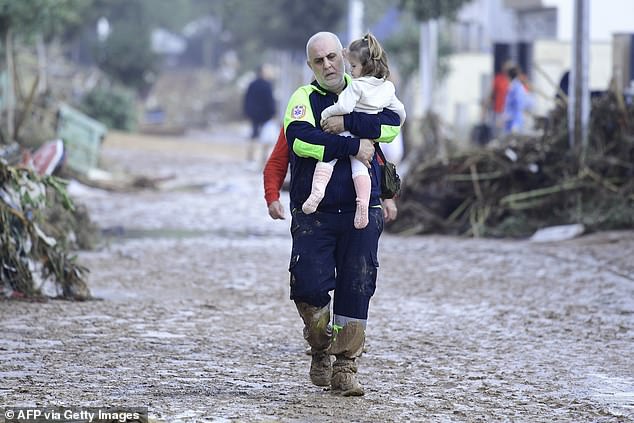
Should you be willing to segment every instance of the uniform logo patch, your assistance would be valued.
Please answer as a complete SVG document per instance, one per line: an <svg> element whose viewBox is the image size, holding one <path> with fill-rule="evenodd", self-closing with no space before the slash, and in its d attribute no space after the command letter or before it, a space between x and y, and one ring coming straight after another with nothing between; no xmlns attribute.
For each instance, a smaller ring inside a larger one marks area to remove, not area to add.
<svg viewBox="0 0 634 423"><path fill-rule="evenodd" d="M292 111L292 115L294 119L300 119L304 117L306 113L306 107L303 105L298 105L294 106Z"/></svg>

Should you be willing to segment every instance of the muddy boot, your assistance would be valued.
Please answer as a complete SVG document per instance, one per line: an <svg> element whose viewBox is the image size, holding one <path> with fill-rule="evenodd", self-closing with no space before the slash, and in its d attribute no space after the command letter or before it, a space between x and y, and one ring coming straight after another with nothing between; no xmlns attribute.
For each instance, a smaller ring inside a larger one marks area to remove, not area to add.
<svg viewBox="0 0 634 423"><path fill-rule="evenodd" d="M321 386L325 387L330 386L332 374L332 367L330 355L326 352L322 351L312 353L311 365L309 373L309 376L312 383L317 386Z"/></svg>
<svg viewBox="0 0 634 423"><path fill-rule="evenodd" d="M354 220L354 227L357 229L364 229L368 224L368 213L371 185L371 180L369 174L367 173L359 175L353 177L353 180L357 197L356 200L356 210Z"/></svg>
<svg viewBox="0 0 634 423"><path fill-rule="evenodd" d="M346 396L360 396L364 395L364 390L356 378L357 368L356 359L362 354L365 341L365 328L362 322L352 321L335 331L330 349L330 353L336 356L332 371L332 375L330 383L332 392Z"/></svg>
<svg viewBox="0 0 634 423"><path fill-rule="evenodd" d="M298 311L304 322L304 337L311 347L311 365L309 374L311 382L318 386L329 386L332 372L331 360L328 351L330 345L331 337L330 314L329 305L320 308L304 303L295 303Z"/></svg>
<svg viewBox="0 0 634 423"><path fill-rule="evenodd" d="M350 359L343 356L337 356L332 368L332 376L330 382L332 392L346 396L364 396L364 390L356 378L357 368L355 359Z"/></svg>
<svg viewBox="0 0 634 423"><path fill-rule="evenodd" d="M302 204L302 211L306 214L314 213L319 205L324 196L327 185L330 180L334 168L330 163L322 162L318 162L316 165L313 177L312 184L311 193L307 200Z"/></svg>

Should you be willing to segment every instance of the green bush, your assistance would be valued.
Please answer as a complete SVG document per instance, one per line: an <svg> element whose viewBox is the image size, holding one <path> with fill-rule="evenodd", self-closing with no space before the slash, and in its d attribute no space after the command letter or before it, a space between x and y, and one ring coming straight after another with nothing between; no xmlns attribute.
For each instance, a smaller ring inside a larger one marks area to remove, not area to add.
<svg viewBox="0 0 634 423"><path fill-rule="evenodd" d="M110 129L117 129L129 131L134 129L136 125L136 110L134 98L134 94L129 90L119 86L98 86L84 96L79 107L83 112L106 125Z"/></svg>

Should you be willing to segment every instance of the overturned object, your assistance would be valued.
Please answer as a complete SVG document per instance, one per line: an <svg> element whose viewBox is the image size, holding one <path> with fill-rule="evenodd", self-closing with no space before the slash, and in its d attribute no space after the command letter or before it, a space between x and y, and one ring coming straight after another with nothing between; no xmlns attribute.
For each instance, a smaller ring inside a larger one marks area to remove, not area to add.
<svg viewBox="0 0 634 423"><path fill-rule="evenodd" d="M42 176L47 175L52 175L55 170L61 165L64 155L64 145L61 139L58 139L46 142L31 155L27 156L26 163L22 163L32 167L38 175Z"/></svg>

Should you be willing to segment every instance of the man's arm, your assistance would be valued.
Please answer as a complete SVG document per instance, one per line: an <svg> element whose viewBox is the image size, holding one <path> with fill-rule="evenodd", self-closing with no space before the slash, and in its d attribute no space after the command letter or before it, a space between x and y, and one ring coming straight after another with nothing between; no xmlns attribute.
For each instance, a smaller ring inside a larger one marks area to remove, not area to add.
<svg viewBox="0 0 634 423"><path fill-rule="evenodd" d="M267 205L269 205L274 201L279 200L280 196L280 191L287 173L289 161L288 146L283 129L281 129L276 143L264 167L263 172L264 194Z"/></svg>
<svg viewBox="0 0 634 423"><path fill-rule="evenodd" d="M321 161L327 161L344 158L351 155L355 156L359 151L360 139L355 137L345 137L327 133L317 127L311 106L309 96L312 91L311 87L302 87L294 93L289 102L285 116L285 134L289 144L296 155L300 157L309 157Z"/></svg>
<svg viewBox="0 0 634 423"><path fill-rule="evenodd" d="M390 142L399 134L401 122L398 113L386 108L378 114L368 114L360 112L353 112L343 116L343 122L345 129L359 137L373 139L379 142Z"/></svg>
<svg viewBox="0 0 634 423"><path fill-rule="evenodd" d="M265 165L263 172L264 190L264 194L268 209L268 213L272 219L285 219L285 215L284 208L279 200L280 196L280 191L287 173L289 160L288 146L282 127L277 141L272 152Z"/></svg>
<svg viewBox="0 0 634 423"><path fill-rule="evenodd" d="M326 119L332 116L340 115L344 115L352 112L354 109L361 96L361 92L353 81L351 81L338 97L337 102L333 105L328 107L322 111L321 120Z"/></svg>
<svg viewBox="0 0 634 423"><path fill-rule="evenodd" d="M286 136L291 144L293 152L300 157L310 157L320 161L330 161L334 159L341 159L351 155L356 155L359 149L360 139L335 135L326 133L319 129L304 122L293 122L286 128Z"/></svg>

